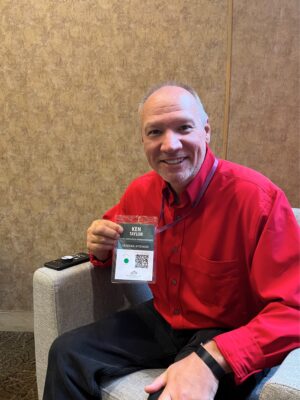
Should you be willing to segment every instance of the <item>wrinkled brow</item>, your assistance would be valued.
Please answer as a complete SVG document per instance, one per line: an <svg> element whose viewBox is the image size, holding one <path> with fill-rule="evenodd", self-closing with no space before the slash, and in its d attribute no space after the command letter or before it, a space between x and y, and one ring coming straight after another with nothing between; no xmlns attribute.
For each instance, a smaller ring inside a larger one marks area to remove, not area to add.
<svg viewBox="0 0 300 400"><path fill-rule="evenodd" d="M145 125L144 129L147 130L152 128L163 127L167 125L175 126L189 124L195 126L196 124L193 118L185 117L172 117L171 122L164 119L164 121L155 120L151 121L150 121Z"/></svg>

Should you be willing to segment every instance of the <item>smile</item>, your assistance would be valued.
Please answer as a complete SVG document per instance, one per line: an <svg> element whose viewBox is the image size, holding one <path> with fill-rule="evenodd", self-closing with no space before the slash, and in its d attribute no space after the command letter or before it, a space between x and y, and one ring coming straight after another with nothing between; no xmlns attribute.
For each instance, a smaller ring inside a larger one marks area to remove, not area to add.
<svg viewBox="0 0 300 400"><path fill-rule="evenodd" d="M180 157L182 158L170 159L163 160L161 161L169 165L177 165L182 163L185 159L185 157Z"/></svg>

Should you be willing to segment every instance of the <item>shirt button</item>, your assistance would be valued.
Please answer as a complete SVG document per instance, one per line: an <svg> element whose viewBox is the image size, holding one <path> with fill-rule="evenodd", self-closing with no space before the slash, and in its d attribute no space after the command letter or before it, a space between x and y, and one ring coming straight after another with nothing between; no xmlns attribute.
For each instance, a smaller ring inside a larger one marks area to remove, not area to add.
<svg viewBox="0 0 300 400"><path fill-rule="evenodd" d="M171 281L172 285L176 286L175 285L177 284L177 280L176 279L172 279Z"/></svg>
<svg viewBox="0 0 300 400"><path fill-rule="evenodd" d="M172 253L174 254L179 251L177 250L179 249L178 246L174 246L173 248L172 246Z"/></svg>
<svg viewBox="0 0 300 400"><path fill-rule="evenodd" d="M173 315L179 315L180 314L180 310L179 309L175 309L173 313L175 314Z"/></svg>

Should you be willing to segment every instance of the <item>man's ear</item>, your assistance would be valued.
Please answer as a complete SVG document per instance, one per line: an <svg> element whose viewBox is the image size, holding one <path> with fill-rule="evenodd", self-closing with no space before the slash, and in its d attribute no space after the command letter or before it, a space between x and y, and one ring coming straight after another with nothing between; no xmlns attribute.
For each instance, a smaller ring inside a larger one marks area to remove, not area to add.
<svg viewBox="0 0 300 400"><path fill-rule="evenodd" d="M210 143L211 133L211 128L209 122L208 124L208 120L204 127L205 133L205 140L208 145Z"/></svg>

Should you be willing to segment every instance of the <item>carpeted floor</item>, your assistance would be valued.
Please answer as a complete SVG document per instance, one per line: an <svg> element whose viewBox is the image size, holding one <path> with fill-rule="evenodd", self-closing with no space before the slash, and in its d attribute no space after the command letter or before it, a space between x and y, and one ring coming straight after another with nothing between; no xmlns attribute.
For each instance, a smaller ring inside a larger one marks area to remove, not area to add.
<svg viewBox="0 0 300 400"><path fill-rule="evenodd" d="M33 333L29 332L0 332L0 400L37 400L37 392L35 372L35 366L34 343Z"/></svg>

